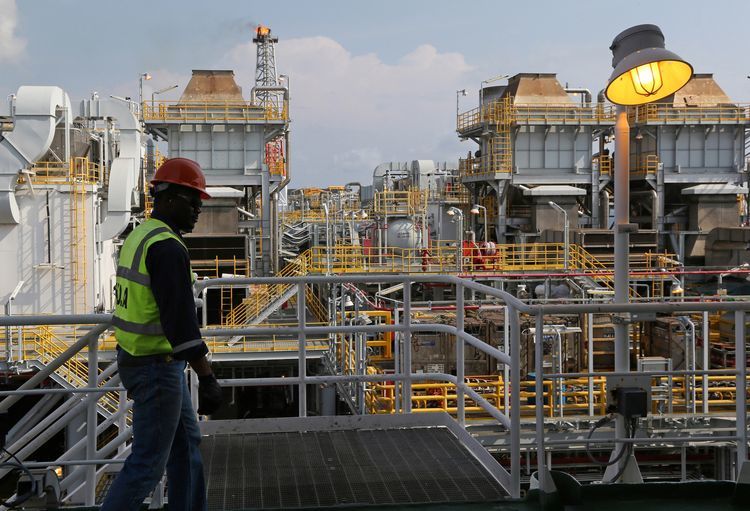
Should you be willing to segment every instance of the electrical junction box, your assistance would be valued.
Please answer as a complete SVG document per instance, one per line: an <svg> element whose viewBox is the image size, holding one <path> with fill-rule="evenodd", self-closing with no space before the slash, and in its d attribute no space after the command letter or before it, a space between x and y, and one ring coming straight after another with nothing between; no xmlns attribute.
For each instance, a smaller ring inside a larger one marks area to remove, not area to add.
<svg viewBox="0 0 750 511"><path fill-rule="evenodd" d="M639 375L635 374L624 376L607 376L608 402L607 409L626 417L646 417L650 408L651 396L651 376Z"/></svg>
<svg viewBox="0 0 750 511"><path fill-rule="evenodd" d="M648 413L648 405L647 392L639 388L619 387L614 390L614 400L613 404L617 413L625 417L646 417Z"/></svg>

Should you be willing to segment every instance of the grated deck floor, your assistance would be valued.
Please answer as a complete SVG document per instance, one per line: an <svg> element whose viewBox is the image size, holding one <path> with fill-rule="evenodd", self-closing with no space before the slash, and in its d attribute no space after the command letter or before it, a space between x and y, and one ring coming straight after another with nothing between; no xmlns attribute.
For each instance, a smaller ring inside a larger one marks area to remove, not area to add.
<svg viewBox="0 0 750 511"><path fill-rule="evenodd" d="M202 445L210 510L324 508L335 506L485 502L501 499L505 494L500 486L446 428L416 428L410 429L360 430L251 434L221 434L204 437Z"/></svg>

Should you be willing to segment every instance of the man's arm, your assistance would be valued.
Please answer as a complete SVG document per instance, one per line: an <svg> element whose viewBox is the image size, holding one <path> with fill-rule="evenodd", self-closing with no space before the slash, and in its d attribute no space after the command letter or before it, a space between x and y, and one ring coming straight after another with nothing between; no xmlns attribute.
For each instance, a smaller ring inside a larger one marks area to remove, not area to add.
<svg viewBox="0 0 750 511"><path fill-rule="evenodd" d="M185 248L176 240L168 239L153 244L147 252L146 264L151 280L151 289L160 312L161 324L165 335L172 346L175 359L187 360L199 376L212 372L205 356L209 351L202 339L199 328L192 288L190 262Z"/></svg>

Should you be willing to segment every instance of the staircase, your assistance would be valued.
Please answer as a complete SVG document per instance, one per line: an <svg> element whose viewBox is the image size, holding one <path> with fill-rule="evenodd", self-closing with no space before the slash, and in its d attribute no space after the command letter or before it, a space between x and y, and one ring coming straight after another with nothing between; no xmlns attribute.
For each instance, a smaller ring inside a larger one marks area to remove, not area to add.
<svg viewBox="0 0 750 511"><path fill-rule="evenodd" d="M27 356L44 365L51 363L63 354L77 338L77 328L54 329L50 326L29 327L29 338L33 348ZM57 383L66 388L79 388L88 386L88 362L83 351L68 360L54 372L51 376ZM114 392L103 393L98 402L98 411L103 417L108 417L117 412L119 405L119 395ZM101 369L97 369L100 374Z"/></svg>
<svg viewBox="0 0 750 511"><path fill-rule="evenodd" d="M573 277L573 280L582 287L593 294L598 293L610 295L614 295L614 279L611 274L612 268L608 267L585 249L579 245L575 244L570 244L570 267L575 270L584 272L586 275ZM631 288L629 294L631 298L641 296Z"/></svg>
<svg viewBox="0 0 750 511"><path fill-rule="evenodd" d="M263 321L296 294L298 288L296 284L263 284L251 286L248 297L230 311L223 319L223 325L228 326L250 325L259 323ZM310 261L310 251L308 250L285 266L276 276L281 277L293 277L307 274Z"/></svg>

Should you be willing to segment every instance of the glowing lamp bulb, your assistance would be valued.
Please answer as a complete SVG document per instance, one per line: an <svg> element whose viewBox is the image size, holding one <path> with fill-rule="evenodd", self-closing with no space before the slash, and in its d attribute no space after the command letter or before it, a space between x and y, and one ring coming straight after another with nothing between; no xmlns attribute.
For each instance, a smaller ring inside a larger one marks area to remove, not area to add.
<svg viewBox="0 0 750 511"><path fill-rule="evenodd" d="M659 62L654 62L642 65L630 70L630 74L633 84L636 93L643 96L651 96L657 93L662 88L663 82Z"/></svg>

